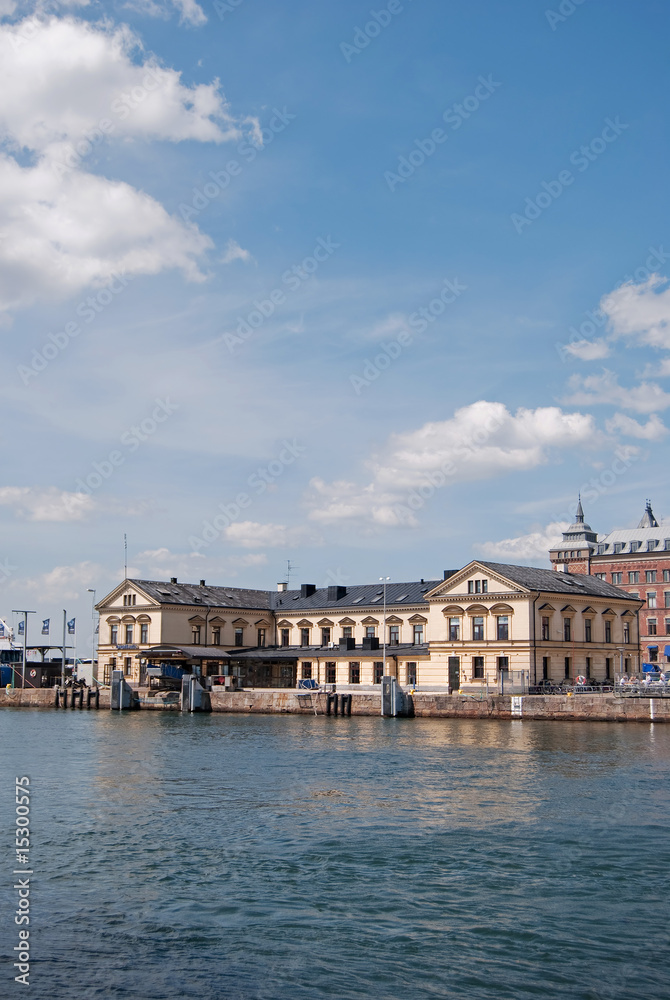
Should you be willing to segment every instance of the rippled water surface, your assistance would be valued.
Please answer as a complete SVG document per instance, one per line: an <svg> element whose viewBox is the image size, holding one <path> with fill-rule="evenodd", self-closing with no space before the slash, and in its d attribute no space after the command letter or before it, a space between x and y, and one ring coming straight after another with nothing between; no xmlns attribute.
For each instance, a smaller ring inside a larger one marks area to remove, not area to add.
<svg viewBox="0 0 670 1000"><path fill-rule="evenodd" d="M3 910L13 914L13 778L27 773L32 784L33 880L31 939L34 954L29 991L12 981L11 959L5 960L0 995L63 1000L82 998L297 1000L328 998L558 998L667 1000L668 987L670 726L359 718L192 716L162 713L65 712L4 709L0 714L4 863ZM11 916L3 921L3 954L17 942Z"/></svg>

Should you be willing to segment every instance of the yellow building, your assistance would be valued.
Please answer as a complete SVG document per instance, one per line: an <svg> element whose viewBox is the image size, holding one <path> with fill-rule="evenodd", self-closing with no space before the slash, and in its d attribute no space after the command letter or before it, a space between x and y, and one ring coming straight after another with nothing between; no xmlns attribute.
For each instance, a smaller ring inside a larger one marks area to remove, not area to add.
<svg viewBox="0 0 670 1000"><path fill-rule="evenodd" d="M548 570L476 561L458 571L446 571L442 580L381 584L317 588L309 583L292 592L281 583L277 592L195 584L127 579L96 606L100 613L99 678L108 684L112 669L122 669L130 681L143 684L147 667L167 662L208 675L234 675L243 686L293 687L299 677L341 685L375 685L386 671L404 685L477 691L521 678L532 685L545 679L556 683L579 675L598 680L638 668L637 612L643 602L600 579Z"/></svg>

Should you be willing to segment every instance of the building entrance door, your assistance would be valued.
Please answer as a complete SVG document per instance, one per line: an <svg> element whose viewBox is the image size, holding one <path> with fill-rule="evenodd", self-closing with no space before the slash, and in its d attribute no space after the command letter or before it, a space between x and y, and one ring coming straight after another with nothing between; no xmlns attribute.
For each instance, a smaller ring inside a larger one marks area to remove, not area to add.
<svg viewBox="0 0 670 1000"><path fill-rule="evenodd" d="M448 671L449 693L460 690L460 658L456 656L448 657Z"/></svg>

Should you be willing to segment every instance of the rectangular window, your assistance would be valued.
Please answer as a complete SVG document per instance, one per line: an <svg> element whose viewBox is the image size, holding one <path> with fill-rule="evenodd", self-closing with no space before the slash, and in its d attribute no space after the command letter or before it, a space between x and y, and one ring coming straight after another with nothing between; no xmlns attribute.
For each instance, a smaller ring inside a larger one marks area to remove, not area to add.
<svg viewBox="0 0 670 1000"><path fill-rule="evenodd" d="M585 638L585 642L592 642L592 619L584 619Z"/></svg>
<svg viewBox="0 0 670 1000"><path fill-rule="evenodd" d="M301 676L303 680L312 679L312 665L311 661L307 661L301 663Z"/></svg>
<svg viewBox="0 0 670 1000"><path fill-rule="evenodd" d="M604 573L595 573L594 576L597 579L602 580L606 580L606 574Z"/></svg>
<svg viewBox="0 0 670 1000"><path fill-rule="evenodd" d="M563 620L564 634L564 641L568 642L571 641L571 621L568 617Z"/></svg>
<svg viewBox="0 0 670 1000"><path fill-rule="evenodd" d="M365 636L369 638L374 638L376 634L375 626L365 626Z"/></svg>
<svg viewBox="0 0 670 1000"><path fill-rule="evenodd" d="M623 580L623 572L612 572L612 585L618 585L622 584Z"/></svg>
<svg viewBox="0 0 670 1000"><path fill-rule="evenodd" d="M265 647L266 643L266 628L258 628L257 633L257 647Z"/></svg>
<svg viewBox="0 0 670 1000"><path fill-rule="evenodd" d="M460 641L460 618L456 617L451 617L449 620L449 641L453 642Z"/></svg>
<svg viewBox="0 0 670 1000"><path fill-rule="evenodd" d="M605 643L611 643L612 639L611 634L612 624L610 620L605 620L604 626L605 636Z"/></svg>
<svg viewBox="0 0 670 1000"><path fill-rule="evenodd" d="M200 644L201 640L201 628L198 624L197 626L192 626L192 640L193 644Z"/></svg>
<svg viewBox="0 0 670 1000"><path fill-rule="evenodd" d="M244 631L242 627L236 627L234 633L234 645L241 647L243 644Z"/></svg>
<svg viewBox="0 0 670 1000"><path fill-rule="evenodd" d="M497 640L509 640L509 620L508 616L497 616Z"/></svg>
<svg viewBox="0 0 670 1000"><path fill-rule="evenodd" d="M125 676L130 676L132 669L132 661L130 657L125 657L124 662L124 672Z"/></svg>
<svg viewBox="0 0 670 1000"><path fill-rule="evenodd" d="M612 673L612 658L606 658L605 663L605 675L606 679L611 679Z"/></svg>
<svg viewBox="0 0 670 1000"><path fill-rule="evenodd" d="M413 627L413 644L422 644L424 640L424 628L422 624L415 624Z"/></svg>
<svg viewBox="0 0 670 1000"><path fill-rule="evenodd" d="M658 662L658 649L649 648L648 652L649 654L649 662L653 663Z"/></svg>
<svg viewBox="0 0 670 1000"><path fill-rule="evenodd" d="M221 631L219 627L214 627L212 634L212 641L214 645L219 645L221 640L220 639Z"/></svg>
<svg viewBox="0 0 670 1000"><path fill-rule="evenodd" d="M280 639L282 647L288 647L289 645L290 632L289 628L281 628L280 633L281 639Z"/></svg>
<svg viewBox="0 0 670 1000"><path fill-rule="evenodd" d="M396 625L389 626L389 644L394 646L399 644L400 636L400 626Z"/></svg>
<svg viewBox="0 0 670 1000"><path fill-rule="evenodd" d="M621 553L624 547L624 543L619 542L615 542L614 545L614 553L617 554Z"/></svg>
<svg viewBox="0 0 670 1000"><path fill-rule="evenodd" d="M477 680L484 678L484 656L474 656L473 659L473 679Z"/></svg>
<svg viewBox="0 0 670 1000"><path fill-rule="evenodd" d="M508 671L509 669L509 658L506 656L502 656L497 658L498 668L499 672Z"/></svg>
<svg viewBox="0 0 670 1000"><path fill-rule="evenodd" d="M118 625L110 625L110 642L113 646L118 644Z"/></svg>
<svg viewBox="0 0 670 1000"><path fill-rule="evenodd" d="M549 680L549 657L543 657L542 662L542 668L543 680Z"/></svg>
<svg viewBox="0 0 670 1000"><path fill-rule="evenodd" d="M550 637L550 620L548 616L543 616L542 621L541 632L542 640L548 641Z"/></svg>
<svg viewBox="0 0 670 1000"><path fill-rule="evenodd" d="M587 657L586 662L585 675L587 679L591 679L591 664L592 662L591 657Z"/></svg>
<svg viewBox="0 0 670 1000"><path fill-rule="evenodd" d="M564 674L565 678L569 678L571 669L571 657L564 657Z"/></svg>
<svg viewBox="0 0 670 1000"><path fill-rule="evenodd" d="M635 584L639 583L639 571L629 571L628 574L628 584Z"/></svg>
<svg viewBox="0 0 670 1000"><path fill-rule="evenodd" d="M383 661L377 661L373 663L373 684L381 684L381 680L383 675L383 670L384 666Z"/></svg>
<svg viewBox="0 0 670 1000"><path fill-rule="evenodd" d="M670 618L665 618L664 621L665 634L666 636L670 635Z"/></svg>
<svg viewBox="0 0 670 1000"><path fill-rule="evenodd" d="M352 630L352 626L346 626L342 628L342 638L353 638Z"/></svg>
<svg viewBox="0 0 670 1000"><path fill-rule="evenodd" d="M309 646L310 642L310 630L307 626L300 629L301 633L301 643L300 641L301 646Z"/></svg>
<svg viewBox="0 0 670 1000"><path fill-rule="evenodd" d="M664 591L664 605L666 608L670 608L670 592L666 591L665 593Z"/></svg>
<svg viewBox="0 0 670 1000"><path fill-rule="evenodd" d="M655 636L657 633L657 619L651 619L651 618L647 620L648 634L650 636Z"/></svg>
<svg viewBox="0 0 670 1000"><path fill-rule="evenodd" d="M473 617L472 622L472 637L473 641L484 641L484 621L483 617Z"/></svg>
<svg viewBox="0 0 670 1000"><path fill-rule="evenodd" d="M488 591L488 580L485 579L481 581L482 583L482 593L487 593Z"/></svg>
<svg viewBox="0 0 670 1000"><path fill-rule="evenodd" d="M321 646L328 646L331 641L331 627L323 627L321 630Z"/></svg>
<svg viewBox="0 0 670 1000"><path fill-rule="evenodd" d="M336 681L336 662L325 662L326 683L330 684L334 684Z"/></svg>
<svg viewBox="0 0 670 1000"><path fill-rule="evenodd" d="M656 608L657 604L656 603L656 596L657 596L655 591L648 591L646 597L647 595L647 608Z"/></svg>
<svg viewBox="0 0 670 1000"><path fill-rule="evenodd" d="M630 643L630 625L628 622L624 622L623 627L623 639L624 643Z"/></svg>
<svg viewBox="0 0 670 1000"><path fill-rule="evenodd" d="M670 569L666 569L664 570L663 571L663 582L670 582ZM667 545L666 548L668 547Z"/></svg>
<svg viewBox="0 0 670 1000"><path fill-rule="evenodd" d="M125 644L133 644L133 625L128 623L125 627Z"/></svg>
<svg viewBox="0 0 670 1000"><path fill-rule="evenodd" d="M645 573L645 583L656 583L656 570L647 570Z"/></svg>
<svg viewBox="0 0 670 1000"><path fill-rule="evenodd" d="M409 662L406 664L407 678L407 685L415 686L417 682L417 662Z"/></svg>
<svg viewBox="0 0 670 1000"><path fill-rule="evenodd" d="M144 644L148 644L148 623L141 623L140 628L140 643Z"/></svg>
<svg viewBox="0 0 670 1000"><path fill-rule="evenodd" d="M360 662L349 662L349 684L360 684Z"/></svg>

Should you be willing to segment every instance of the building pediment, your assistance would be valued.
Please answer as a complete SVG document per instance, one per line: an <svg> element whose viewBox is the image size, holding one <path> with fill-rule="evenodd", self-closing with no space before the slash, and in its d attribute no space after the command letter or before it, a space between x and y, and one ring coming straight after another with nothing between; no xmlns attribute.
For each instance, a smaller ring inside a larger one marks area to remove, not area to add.
<svg viewBox="0 0 670 1000"><path fill-rule="evenodd" d="M416 624L427 623L428 619L424 616L420 614L415 614L408 619L409 623Z"/></svg>
<svg viewBox="0 0 670 1000"><path fill-rule="evenodd" d="M218 626L225 625L227 622L218 615L209 619L209 624Z"/></svg>
<svg viewBox="0 0 670 1000"><path fill-rule="evenodd" d="M286 628L288 627L289 628L293 626L293 624L290 620L283 619L278 622L278 627Z"/></svg>
<svg viewBox="0 0 670 1000"><path fill-rule="evenodd" d="M575 608L568 604L562 607L561 610L562 613L566 613L575 614L576 612Z"/></svg>
<svg viewBox="0 0 670 1000"><path fill-rule="evenodd" d="M437 598L446 598L450 595L459 596L467 593L467 581L474 576L495 582L503 592L513 594L521 594L530 593L528 589L508 579L484 565L475 560L451 576L425 595L427 600L433 600Z"/></svg>
<svg viewBox="0 0 670 1000"><path fill-rule="evenodd" d="M320 627L334 627L334 622L327 618L325 618L318 621L317 624Z"/></svg>
<svg viewBox="0 0 670 1000"><path fill-rule="evenodd" d="M266 628L271 626L271 622L265 618L261 618L263 619L260 619L255 622L255 626L260 627L266 627Z"/></svg>
<svg viewBox="0 0 670 1000"><path fill-rule="evenodd" d="M545 603L540 606L538 610L552 613L556 610L554 606L549 603Z"/></svg>
<svg viewBox="0 0 670 1000"><path fill-rule="evenodd" d="M367 626L368 625L373 625L375 626L379 624L379 620L371 616L368 616L362 620L362 624Z"/></svg>
<svg viewBox="0 0 670 1000"><path fill-rule="evenodd" d="M234 620L233 621L233 625L238 626L248 626L249 624L248 620L245 619L240 617Z"/></svg>
<svg viewBox="0 0 670 1000"><path fill-rule="evenodd" d="M487 616L489 613L489 609L485 606L476 602L475 604L469 605L466 610L466 614L473 616Z"/></svg>
<svg viewBox="0 0 670 1000"><path fill-rule="evenodd" d="M348 617L339 620L338 624L342 626L353 626L356 624L354 620Z"/></svg>
<svg viewBox="0 0 670 1000"><path fill-rule="evenodd" d="M387 624L392 624L392 625L396 624L400 625L403 623L403 619L394 614L387 616L386 620Z"/></svg>
<svg viewBox="0 0 670 1000"><path fill-rule="evenodd" d="M610 608L607 608L600 613L604 616L609 616L616 617L616 612Z"/></svg>
<svg viewBox="0 0 670 1000"><path fill-rule="evenodd" d="M514 609L511 605L504 603L497 603L489 609L491 614L496 615L514 615Z"/></svg>
<svg viewBox="0 0 670 1000"><path fill-rule="evenodd" d="M200 615L195 615L188 619L189 623L194 624L205 624L205 618Z"/></svg>
<svg viewBox="0 0 670 1000"><path fill-rule="evenodd" d="M297 622L297 627L309 627L309 628L313 627L313 623L307 619L303 619Z"/></svg>

